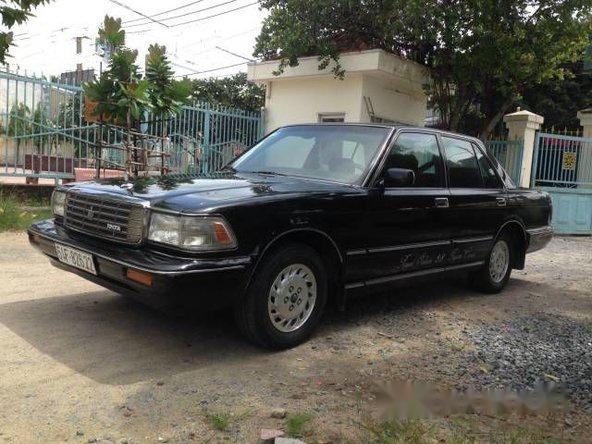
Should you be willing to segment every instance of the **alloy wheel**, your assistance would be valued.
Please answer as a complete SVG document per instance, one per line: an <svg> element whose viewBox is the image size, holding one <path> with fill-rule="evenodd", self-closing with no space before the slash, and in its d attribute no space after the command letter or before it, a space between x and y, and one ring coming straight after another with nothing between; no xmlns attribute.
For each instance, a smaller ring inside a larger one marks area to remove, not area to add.
<svg viewBox="0 0 592 444"><path fill-rule="evenodd" d="M268 311L269 317L274 327L278 330L285 333L296 331L305 324L311 315L315 306L317 295L317 284L315 276L311 269L305 265L301 264L293 264L286 267L278 274L270 288L268 298Z"/></svg>
<svg viewBox="0 0 592 444"><path fill-rule="evenodd" d="M506 240L498 240L492 249L489 262L489 272L491 280L496 284L501 282L506 275L510 264L510 250Z"/></svg>

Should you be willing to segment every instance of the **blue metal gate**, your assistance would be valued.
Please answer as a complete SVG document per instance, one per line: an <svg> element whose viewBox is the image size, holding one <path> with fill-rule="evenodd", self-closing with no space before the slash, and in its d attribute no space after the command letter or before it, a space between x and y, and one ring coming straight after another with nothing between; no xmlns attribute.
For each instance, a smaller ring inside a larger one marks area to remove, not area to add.
<svg viewBox="0 0 592 444"><path fill-rule="evenodd" d="M557 233L566 234L592 234L592 139L548 133L539 133L536 140L533 164L532 185L548 192L551 196L554 208L553 226Z"/></svg>

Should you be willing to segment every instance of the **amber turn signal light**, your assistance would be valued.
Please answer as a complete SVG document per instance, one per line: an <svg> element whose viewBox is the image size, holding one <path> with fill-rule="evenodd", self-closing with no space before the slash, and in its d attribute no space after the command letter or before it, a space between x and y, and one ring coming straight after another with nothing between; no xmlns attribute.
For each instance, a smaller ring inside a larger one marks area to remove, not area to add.
<svg viewBox="0 0 592 444"><path fill-rule="evenodd" d="M148 286L152 286L153 282L153 274L134 269L128 267L126 274L127 278L134 281Z"/></svg>
<svg viewBox="0 0 592 444"><path fill-rule="evenodd" d="M219 222L213 222L214 231L216 238L216 239L220 244L225 245L231 244L233 241L231 236L228 232L226 228L223 223Z"/></svg>

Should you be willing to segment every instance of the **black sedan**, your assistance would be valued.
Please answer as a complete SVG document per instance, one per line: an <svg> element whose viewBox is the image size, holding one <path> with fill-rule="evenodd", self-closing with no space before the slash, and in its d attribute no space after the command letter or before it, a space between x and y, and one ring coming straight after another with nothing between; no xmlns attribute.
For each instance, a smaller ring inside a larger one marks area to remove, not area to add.
<svg viewBox="0 0 592 444"><path fill-rule="evenodd" d="M48 256L55 266L78 274L109 289L143 299L180 298L212 307L231 307L240 328L252 340L268 348L286 348L301 343L313 332L328 301L343 306L348 294L375 292L400 281L459 272L469 273L472 284L486 292L498 292L506 285L513 269L523 269L526 253L545 247L552 235L550 224L552 209L548 194L517 187L478 139L436 130L402 126L329 124L289 126L276 130L218 173L206 176L141 177L128 182L116 180L71 184L56 189L52 199L54 219L35 224L28 230L30 242Z"/></svg>

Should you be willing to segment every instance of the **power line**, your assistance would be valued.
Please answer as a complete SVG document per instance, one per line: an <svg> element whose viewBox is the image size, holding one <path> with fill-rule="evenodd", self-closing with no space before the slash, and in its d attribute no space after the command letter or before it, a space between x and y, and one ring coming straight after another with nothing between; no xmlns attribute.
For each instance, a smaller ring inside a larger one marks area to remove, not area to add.
<svg viewBox="0 0 592 444"><path fill-rule="evenodd" d="M148 32L152 30L153 29L147 28L145 29L144 29L133 31L126 31L126 34L129 35L136 34L140 34Z"/></svg>
<svg viewBox="0 0 592 444"><path fill-rule="evenodd" d="M194 11L183 14L181 14L174 16L166 17L159 20L164 21L173 20L178 18L185 17L202 12L220 7L229 4L234 3L240 0L227 0L227 1L220 3L204 8ZM142 23L138 23L126 26L128 28L145 25L146 22Z"/></svg>
<svg viewBox="0 0 592 444"><path fill-rule="evenodd" d="M234 56L245 60L249 62L254 62L254 60L235 53L223 48L219 46L214 47L219 50L227 53Z"/></svg>
<svg viewBox="0 0 592 444"><path fill-rule="evenodd" d="M189 48L197 45L201 45L206 42L213 40L216 40L216 43L219 43L230 40L236 37L248 34L248 33L259 30L259 26L245 31L228 36L222 37L217 36L199 40L200 41L195 41L180 47L183 49ZM202 50L202 51L195 53L190 54L192 55L198 55L204 52L206 52ZM213 50L216 47L209 47L206 51Z"/></svg>
<svg viewBox="0 0 592 444"><path fill-rule="evenodd" d="M171 28L185 25L213 18L233 12L244 9L251 6L259 4L258 0L257 2L250 3L246 5L229 10L225 11L212 15L192 20L176 24L170 26Z"/></svg>
<svg viewBox="0 0 592 444"><path fill-rule="evenodd" d="M212 72L219 71L225 69L227 69L244 65L248 62L242 62L240 63L234 64L216 68L200 71L196 71L184 66L175 63L171 63L174 65L182 68L191 71L191 72L187 74L177 75L174 77L186 77L190 75L194 75L205 74Z"/></svg>
<svg viewBox="0 0 592 444"><path fill-rule="evenodd" d="M68 26L69 27L64 27L49 31L39 32L31 34L30 34L26 37L21 37L14 41L21 41L30 39L30 38L39 36L43 35L47 35L47 38L51 37L55 35L59 32L62 32L73 28Z"/></svg>
<svg viewBox="0 0 592 444"><path fill-rule="evenodd" d="M172 12L200 3L204 1L205 0L197 0L190 3L171 9L164 11L151 15L151 17L156 17ZM130 23L140 21L144 19L139 18L141 19L136 19L124 21L123 23Z"/></svg>
<svg viewBox="0 0 592 444"><path fill-rule="evenodd" d="M112 3L126 9L135 13L155 23L160 24L160 25L168 28L168 25L165 24L157 20L153 19L153 18L134 9L125 4L120 2L117 0L108 0Z"/></svg>

